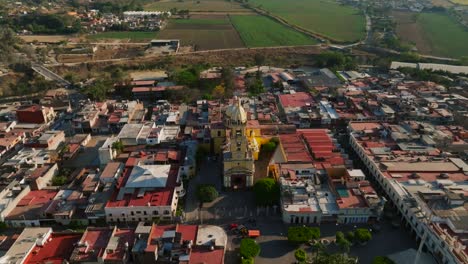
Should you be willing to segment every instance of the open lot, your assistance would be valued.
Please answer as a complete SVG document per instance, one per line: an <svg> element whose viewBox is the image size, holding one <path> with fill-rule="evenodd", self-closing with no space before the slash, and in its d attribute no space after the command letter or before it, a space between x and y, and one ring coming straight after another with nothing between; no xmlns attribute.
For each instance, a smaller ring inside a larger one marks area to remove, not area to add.
<svg viewBox="0 0 468 264"><path fill-rule="evenodd" d="M397 35L404 41L415 44L420 53L440 56L444 56L456 58L464 56L468 56L468 50L467 46L468 40L468 31L453 18L444 13L419 13L419 14L407 12L395 12L393 13L397 26Z"/></svg>
<svg viewBox="0 0 468 264"><path fill-rule="evenodd" d="M219 16L207 16L203 18L185 19L171 20L168 26L158 34L158 39L181 39L181 45L188 45L192 46L197 50L223 49L244 47L244 44L235 29L225 15Z"/></svg>
<svg viewBox="0 0 468 264"><path fill-rule="evenodd" d="M241 38L247 47L283 46L296 45L309 45L316 44L317 41L306 35L296 31L267 17L257 15L255 16L250 16L242 15L240 16L231 16L232 23L239 33Z"/></svg>
<svg viewBox="0 0 468 264"><path fill-rule="evenodd" d="M148 41L157 37L157 32L153 32L133 31L111 31L109 32L104 32L92 35L88 35L87 38L91 40L115 39L134 41L134 42L143 41Z"/></svg>
<svg viewBox="0 0 468 264"><path fill-rule="evenodd" d="M278 0L253 0L248 2L255 6L261 6L261 9L265 10L276 16L283 18L290 23L309 31L317 33L338 41L344 41L351 42L356 41L365 37L365 17L360 11L352 7L343 5L333 0L292 0L288 1Z"/></svg>
<svg viewBox="0 0 468 264"><path fill-rule="evenodd" d="M57 43L61 41L65 41L68 40L69 36L65 35L23 35L18 37L22 38L21 39L28 43L36 41L40 42L53 43Z"/></svg>
<svg viewBox="0 0 468 264"><path fill-rule="evenodd" d="M159 10L168 11L173 8L177 8L179 10L201 11L218 12L241 12L247 10L241 6L239 2L234 1L220 0L203 0L193 1L165 0L161 0L163 1L153 2L145 5L144 10Z"/></svg>

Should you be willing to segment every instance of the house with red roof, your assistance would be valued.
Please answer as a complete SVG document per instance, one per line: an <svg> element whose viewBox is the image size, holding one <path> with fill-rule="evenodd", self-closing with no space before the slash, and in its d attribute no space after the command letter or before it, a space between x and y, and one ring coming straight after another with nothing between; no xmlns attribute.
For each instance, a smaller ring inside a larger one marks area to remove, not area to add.
<svg viewBox="0 0 468 264"><path fill-rule="evenodd" d="M140 264L163 263L172 262L188 264L198 264L202 263L209 264L223 264L227 240L227 236L225 232L221 227L208 225L184 225L180 224L172 225L147 225L140 223L136 229L135 233L137 238L133 247L132 251L134 263Z"/></svg>
<svg viewBox="0 0 468 264"><path fill-rule="evenodd" d="M125 173L123 181L117 188L107 203L105 208L106 218L107 222L128 222L151 221L154 219L172 219L175 215L179 196L183 195L184 191L180 181L178 165L172 164L155 164L154 161L149 163L140 161L133 164L127 164L130 166Z"/></svg>

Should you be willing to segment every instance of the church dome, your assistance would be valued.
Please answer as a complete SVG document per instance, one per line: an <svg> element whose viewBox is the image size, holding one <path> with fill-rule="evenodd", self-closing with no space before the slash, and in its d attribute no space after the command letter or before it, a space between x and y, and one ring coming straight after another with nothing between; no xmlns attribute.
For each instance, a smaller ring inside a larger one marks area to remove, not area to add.
<svg viewBox="0 0 468 264"><path fill-rule="evenodd" d="M236 100L238 101L231 105L227 108L225 113L228 118L233 122L237 122L244 123L247 121L247 115L239 100Z"/></svg>

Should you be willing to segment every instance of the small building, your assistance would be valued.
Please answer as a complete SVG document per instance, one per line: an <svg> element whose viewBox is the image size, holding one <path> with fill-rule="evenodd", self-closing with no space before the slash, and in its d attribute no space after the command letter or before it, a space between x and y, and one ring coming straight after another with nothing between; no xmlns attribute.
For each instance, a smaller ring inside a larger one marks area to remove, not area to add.
<svg viewBox="0 0 468 264"><path fill-rule="evenodd" d="M38 143L41 145L47 146L46 149L49 150L57 150L61 143L65 142L65 135L64 131L59 130L55 130L53 131L48 131L44 132L38 140Z"/></svg>
<svg viewBox="0 0 468 264"><path fill-rule="evenodd" d="M16 116L18 123L26 123L41 124L48 123L54 119L55 117L55 113L53 108L51 107L45 107L38 105L25 105L27 106L22 106L17 109L16 112Z"/></svg>

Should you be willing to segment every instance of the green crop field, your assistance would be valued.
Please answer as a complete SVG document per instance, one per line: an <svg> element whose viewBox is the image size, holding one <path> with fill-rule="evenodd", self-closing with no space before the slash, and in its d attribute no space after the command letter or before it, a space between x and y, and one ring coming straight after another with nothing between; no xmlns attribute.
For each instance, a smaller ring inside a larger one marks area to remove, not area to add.
<svg viewBox="0 0 468 264"><path fill-rule="evenodd" d="M110 39L129 39L132 41L137 41L150 40L156 38L157 34L157 32L152 32L132 31L112 31L108 32L104 32L92 35L88 35L87 38L91 40Z"/></svg>
<svg viewBox="0 0 468 264"><path fill-rule="evenodd" d="M205 18L175 19L170 20L169 25L158 34L158 38L165 39L180 39L182 45L189 45L193 46L198 50L206 50L232 48L244 47L243 43L235 29L225 14L221 16L206 16Z"/></svg>
<svg viewBox="0 0 468 264"><path fill-rule="evenodd" d="M453 18L443 13L421 13L417 19L417 23L421 25L426 40L430 46L433 54L441 56L457 57L468 56L468 30L466 29Z"/></svg>
<svg viewBox="0 0 468 264"><path fill-rule="evenodd" d="M156 2L152 2L144 6L144 10L157 10L168 11L173 8L176 8L180 10L200 11L221 12L236 12L249 11L241 6L238 2L234 1L220 0L196 0L198 1L190 0L186 0L182 1L176 0L164 0Z"/></svg>
<svg viewBox="0 0 468 264"><path fill-rule="evenodd" d="M352 7L343 5L333 0L291 0L287 1L281 0L251 0L249 3L254 6L258 6L262 9L267 11L271 14L282 18L288 22L307 30L320 34L332 39L339 41L353 42L361 39L365 37L365 17L360 11Z"/></svg>
<svg viewBox="0 0 468 264"><path fill-rule="evenodd" d="M317 41L306 35L296 31L267 17L261 16L251 16L241 15L239 16L231 16L231 20L234 26L239 33L241 38L247 47L259 47L276 46L309 45L316 44Z"/></svg>

